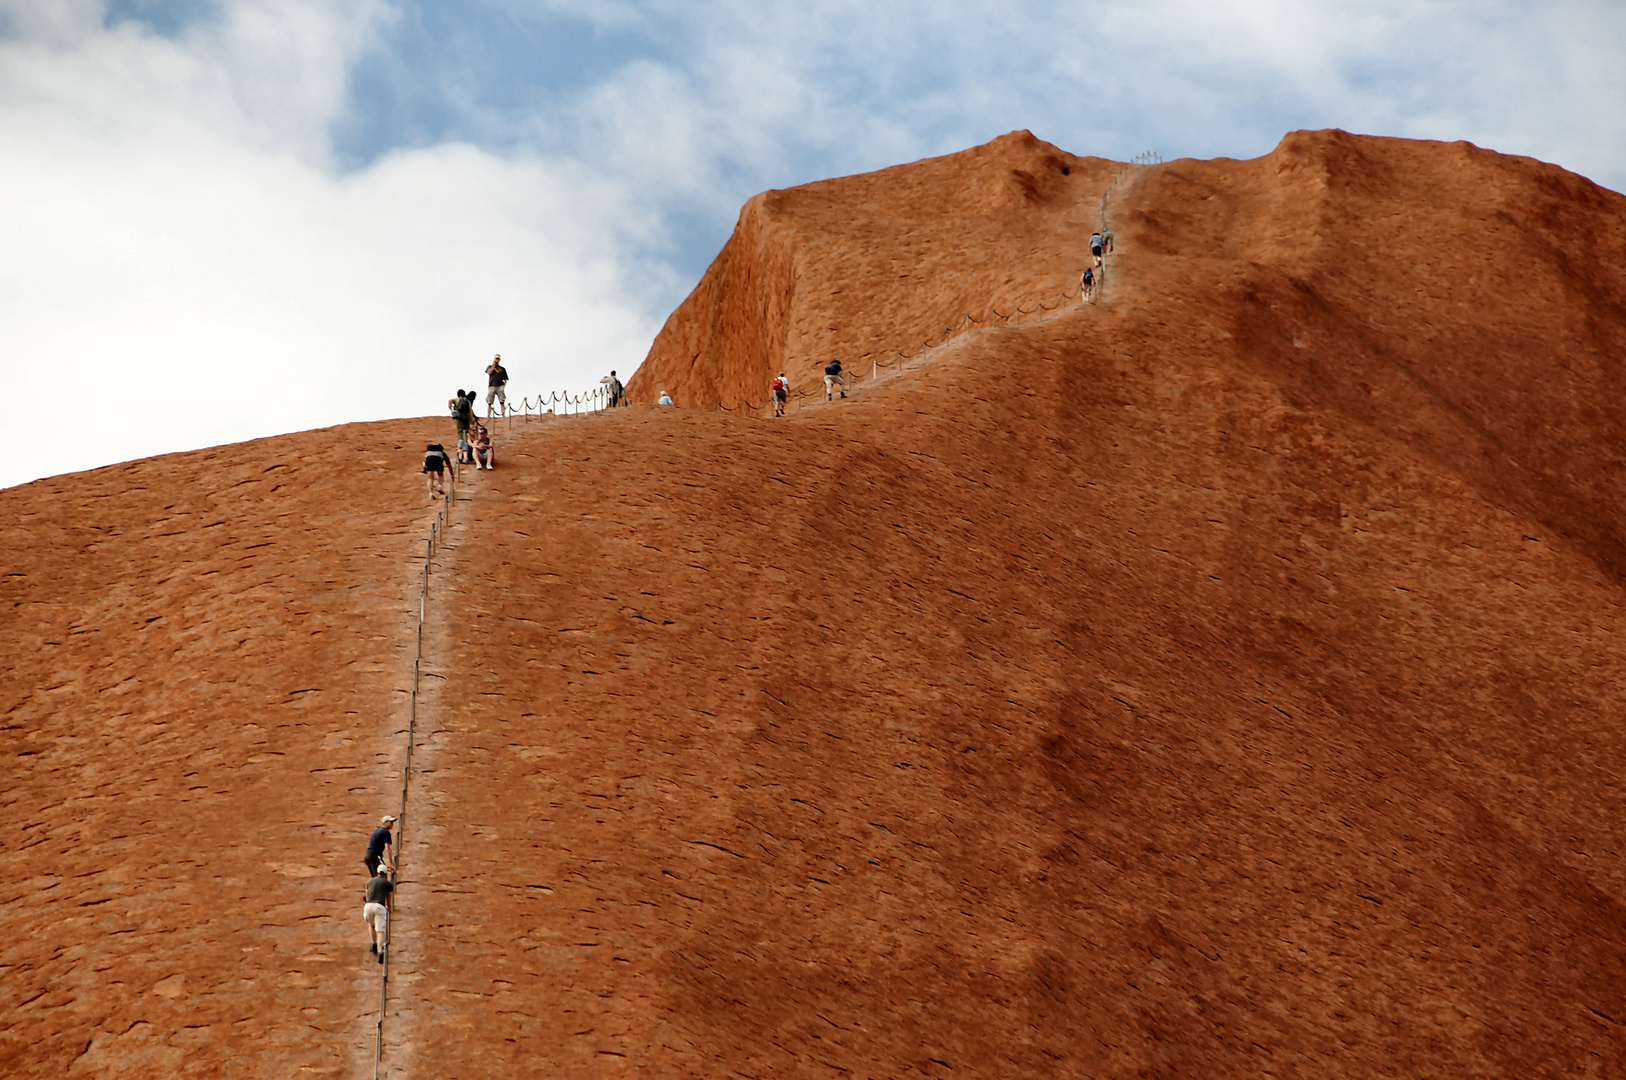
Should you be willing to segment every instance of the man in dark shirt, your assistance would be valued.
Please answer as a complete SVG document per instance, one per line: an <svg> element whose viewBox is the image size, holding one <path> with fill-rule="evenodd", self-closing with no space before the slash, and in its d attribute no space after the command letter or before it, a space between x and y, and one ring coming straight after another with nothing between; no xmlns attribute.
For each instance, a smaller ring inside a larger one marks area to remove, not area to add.
<svg viewBox="0 0 1626 1080"><path fill-rule="evenodd" d="M838 358L825 367L824 376L824 383L827 397L827 401L832 400L832 392L837 384L841 385L840 397L845 398L844 380L842 376L842 367Z"/></svg>
<svg viewBox="0 0 1626 1080"><path fill-rule="evenodd" d="M488 391L485 399L488 409L488 418L492 416L494 399L501 401L504 416L506 412L506 401L505 386L509 376L501 363L500 354L494 358L492 363L486 370L488 377Z"/></svg>
<svg viewBox="0 0 1626 1080"><path fill-rule="evenodd" d="M371 951L378 955L380 964L384 962L389 916L389 902L395 886L387 875L387 869L381 865L366 887L366 901L364 905L364 919L368 927Z"/></svg>
<svg viewBox="0 0 1626 1080"><path fill-rule="evenodd" d="M381 824L371 835L364 857L364 861L370 875L376 874L381 864L387 870L393 870L393 840L391 828L397 819L392 815L384 815L381 820Z"/></svg>

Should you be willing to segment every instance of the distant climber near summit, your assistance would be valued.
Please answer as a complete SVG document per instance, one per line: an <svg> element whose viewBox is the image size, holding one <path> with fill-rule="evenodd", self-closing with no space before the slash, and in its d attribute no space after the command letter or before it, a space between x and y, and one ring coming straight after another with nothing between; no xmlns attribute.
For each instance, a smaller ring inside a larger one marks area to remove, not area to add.
<svg viewBox="0 0 1626 1080"><path fill-rule="evenodd" d="M832 400L834 387L839 384L843 387L839 395L845 399L844 381L842 374L842 366L839 359L832 361L824 370L824 379L827 401Z"/></svg>
<svg viewBox="0 0 1626 1080"><path fill-rule="evenodd" d="M772 381L773 415L779 417L785 416L785 408L788 397L788 381L783 371Z"/></svg>

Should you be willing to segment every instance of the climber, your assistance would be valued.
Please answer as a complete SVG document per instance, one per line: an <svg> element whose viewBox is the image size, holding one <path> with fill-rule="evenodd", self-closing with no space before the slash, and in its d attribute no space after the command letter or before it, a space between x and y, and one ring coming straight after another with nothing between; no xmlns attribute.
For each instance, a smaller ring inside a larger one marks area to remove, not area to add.
<svg viewBox="0 0 1626 1080"><path fill-rule="evenodd" d="M380 827L373 830L363 859L370 875L375 874L381 865L387 870L393 867L393 841L391 827L397 819L392 815L382 816Z"/></svg>
<svg viewBox="0 0 1626 1080"><path fill-rule="evenodd" d="M778 376L772 381L773 415L777 417L785 416L785 409L788 396L788 381L784 372L780 372Z"/></svg>
<svg viewBox="0 0 1626 1080"><path fill-rule="evenodd" d="M1094 261L1094 265L1098 267L1102 264L1102 259L1104 248L1104 239L1102 234L1098 232L1091 235L1089 242L1090 248Z"/></svg>
<svg viewBox="0 0 1626 1080"><path fill-rule="evenodd" d="M422 471L426 477L428 493L432 496L445 494L444 479L445 473L451 469L452 463L440 443L427 444Z"/></svg>
<svg viewBox="0 0 1626 1080"><path fill-rule="evenodd" d="M366 886L363 914L369 932L370 950L377 955L380 963L384 962L388 937L389 903L395 886L388 876L389 869L381 864Z"/></svg>
<svg viewBox="0 0 1626 1080"><path fill-rule="evenodd" d="M1093 302L1096 280L1096 276L1093 268L1087 267L1083 273L1081 280L1081 299L1086 302Z"/></svg>
<svg viewBox="0 0 1626 1080"><path fill-rule="evenodd" d="M842 376L842 366L838 358L824 368L824 379L827 401L832 400L832 394L836 384L841 384L840 397L845 398L844 380Z"/></svg>

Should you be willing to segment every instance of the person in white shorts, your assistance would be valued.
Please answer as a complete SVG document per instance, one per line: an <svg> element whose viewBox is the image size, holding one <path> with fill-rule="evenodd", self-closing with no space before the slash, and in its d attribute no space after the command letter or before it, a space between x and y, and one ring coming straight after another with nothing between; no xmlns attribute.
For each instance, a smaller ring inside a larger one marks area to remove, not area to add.
<svg viewBox="0 0 1626 1080"><path fill-rule="evenodd" d="M505 387L508 380L508 375L501 362L499 353L486 370L488 377L488 388L485 401L488 408L488 418L492 416L494 401L500 401L504 415L506 415L506 396Z"/></svg>
<svg viewBox="0 0 1626 1080"><path fill-rule="evenodd" d="M389 918L389 902L394 886L388 876L388 868L380 864L375 876L369 880L366 890L366 901L363 912L369 932L371 951L377 955L381 964L384 960Z"/></svg>

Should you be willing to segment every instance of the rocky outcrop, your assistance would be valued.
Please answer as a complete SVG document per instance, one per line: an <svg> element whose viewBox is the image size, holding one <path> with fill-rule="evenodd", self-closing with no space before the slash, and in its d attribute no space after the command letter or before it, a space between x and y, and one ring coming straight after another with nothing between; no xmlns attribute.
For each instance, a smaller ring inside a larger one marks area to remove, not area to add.
<svg viewBox="0 0 1626 1080"><path fill-rule="evenodd" d="M893 377L780 420L646 406L503 432L498 471L473 476L436 570L384 1064L400 1075L555 1074L1117 1076L1611 1075L1626 1068L1618 1003L1626 989L1626 769L1618 395L1626 200L1552 167L1473 147L1297 132L1266 158L1130 168L1072 158L1018 135L958 156L765 196L653 348L639 393L749 393L782 363L806 381L829 354L852 364L978 306L1073 283L1103 190L1118 242L1102 303L955 337ZM353 906L355 848L397 753L421 505L408 422L295 436L6 491L14 635L5 639L8 844L5 859L7 1067L16 1075L365 1072L372 971Z"/></svg>

